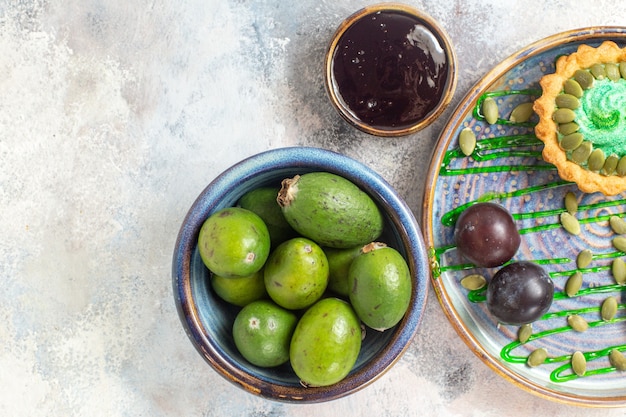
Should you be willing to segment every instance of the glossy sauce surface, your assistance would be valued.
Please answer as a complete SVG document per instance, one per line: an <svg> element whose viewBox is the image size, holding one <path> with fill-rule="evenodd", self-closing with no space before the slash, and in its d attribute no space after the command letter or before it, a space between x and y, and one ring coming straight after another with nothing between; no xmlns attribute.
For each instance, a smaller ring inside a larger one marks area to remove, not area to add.
<svg viewBox="0 0 626 417"><path fill-rule="evenodd" d="M339 97L350 110L353 116L362 122L379 129L390 130L409 127L419 122L433 111L442 98L449 76L448 72L449 64L443 41L439 38L425 21L401 11L387 10L366 15L353 23L343 34L339 40L333 58L333 67L334 87Z"/></svg>

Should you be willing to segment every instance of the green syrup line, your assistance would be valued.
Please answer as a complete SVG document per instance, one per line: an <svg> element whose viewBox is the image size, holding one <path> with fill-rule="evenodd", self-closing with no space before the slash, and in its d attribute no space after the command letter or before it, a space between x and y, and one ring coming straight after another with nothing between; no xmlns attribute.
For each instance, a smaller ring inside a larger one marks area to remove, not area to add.
<svg viewBox="0 0 626 417"><path fill-rule="evenodd" d="M484 139L477 142L472 158L478 163L502 158L519 157L534 157L541 160L541 152L531 149L542 144L533 134L526 134ZM456 176L485 173L524 171L555 170L554 166L549 164L532 166L508 165L451 169L449 164L453 159L466 157L458 148L446 152L439 172L439 176ZM563 180L504 193L488 193L475 200L464 204L444 214L441 219L443 226L454 226L459 215L468 207L479 202L512 198L539 192L569 184ZM456 245L448 245L438 248L429 248L429 256L433 270L433 275L436 279L445 271L460 271L474 268L474 264L440 266L440 256L447 251L453 249ZM571 369L571 354L546 358L546 363L565 363L552 371L549 378L554 382L564 382L579 378ZM537 97L542 94L541 90L517 90L488 92L479 97L473 109L473 117L478 120L485 120L480 109L485 98L521 94ZM574 297L580 297L593 294L625 292L626 286L614 284L585 288L578 291ZM514 356L511 352L522 344L518 341L512 341L501 350L501 358L510 363L525 363L528 357ZM547 313L538 320L548 320L575 314L599 312L601 306ZM558 215L566 209L555 209L535 212L512 214L515 220L533 219ZM601 358L606 358L613 349L626 351L626 344L609 347L596 351L582 352L588 362ZM526 343L558 334L574 330L568 325L533 334ZM580 212L626 204L625 199L578 206ZM560 221L521 229L520 234L534 233L561 227ZM468 298L471 302L478 303L485 301L485 288L468 292ZM607 321L603 320L592 321L587 324L592 328L626 321L626 316ZM595 216L578 220L582 224L602 222L609 219L611 215ZM605 374L616 371L610 366L586 371L585 376ZM560 264L572 262L570 258L554 258L535 261L544 264ZM513 123L500 117L496 124L534 127L534 123ZM614 258L626 255L622 251L605 254L594 255L594 259ZM609 270L609 266L579 269L585 274ZM575 271L550 272L551 278L571 275ZM554 300L570 298L563 292L554 293ZM626 310L626 304L618 304L618 310Z"/></svg>

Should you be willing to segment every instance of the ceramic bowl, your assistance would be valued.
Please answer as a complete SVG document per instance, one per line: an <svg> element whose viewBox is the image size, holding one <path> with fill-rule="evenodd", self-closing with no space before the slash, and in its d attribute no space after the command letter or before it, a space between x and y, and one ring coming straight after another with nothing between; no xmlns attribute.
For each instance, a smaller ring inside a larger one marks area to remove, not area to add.
<svg viewBox="0 0 626 417"><path fill-rule="evenodd" d="M412 134L429 125L442 113L451 101L456 85L456 55L445 31L436 21L423 12L408 5L397 3L382 3L365 7L347 18L339 26L331 40L325 57L325 85L332 104L342 117L353 126L367 133L378 136L402 136Z"/></svg>
<svg viewBox="0 0 626 417"><path fill-rule="evenodd" d="M388 370L400 357L411 342L422 318L428 287L429 265L421 231L411 211L406 204L383 178L361 163L337 153L316 148L295 147L270 150L245 159L223 172L203 190L189 210L179 231L173 257L173 287L177 308L183 325L192 343L213 369L228 380L251 393L277 401L307 403L327 401L348 395L371 383ZM338 383L325 387L303 387L288 364L274 368L261 368L248 363L237 351L231 333L232 324L239 309L219 299L210 288L209 272L202 262L197 249L197 237L202 224L213 212L235 204L244 193L261 186L280 183L283 178L312 171L325 171L340 175L350 180L374 198L384 214L385 230L381 240L400 251L407 261L412 275L413 283L411 303L403 320L393 328L383 332L368 329L356 365L347 377Z"/></svg>

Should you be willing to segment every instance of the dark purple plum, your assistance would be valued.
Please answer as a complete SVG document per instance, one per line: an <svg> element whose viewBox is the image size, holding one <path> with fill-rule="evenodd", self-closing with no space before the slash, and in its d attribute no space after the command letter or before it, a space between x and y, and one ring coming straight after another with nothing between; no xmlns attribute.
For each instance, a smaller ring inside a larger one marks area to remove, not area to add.
<svg viewBox="0 0 626 417"><path fill-rule="evenodd" d="M486 299L488 309L492 315L502 323L506 324L519 325L535 321L548 311L553 301L554 289L553 281L542 267L534 263L526 261L521 261L508 264L497 271L488 284Z"/></svg>
<svg viewBox="0 0 626 417"><path fill-rule="evenodd" d="M462 212L455 224L454 237L457 248L467 260L480 267L493 267L500 266L512 259L520 246L521 238L511 214L503 207L495 203L483 202L474 204Z"/></svg>

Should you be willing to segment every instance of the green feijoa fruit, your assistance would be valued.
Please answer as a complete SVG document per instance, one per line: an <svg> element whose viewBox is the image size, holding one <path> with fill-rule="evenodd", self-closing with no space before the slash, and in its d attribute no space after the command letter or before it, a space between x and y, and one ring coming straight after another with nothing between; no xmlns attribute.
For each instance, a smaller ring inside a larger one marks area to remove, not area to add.
<svg viewBox="0 0 626 417"><path fill-rule="evenodd" d="M289 360L290 342L298 321L297 316L292 312L282 308L269 300L258 300L247 305L240 310L235 319L232 331L235 344L238 350L245 359L255 365L263 367L275 367L285 363Z"/></svg>
<svg viewBox="0 0 626 417"><path fill-rule="evenodd" d="M408 308L411 296L412 285L410 270L405 260L399 252L393 248L370 245L352 262L349 272L350 301L360 319L370 328L381 331L385 330L394 326L402 319Z"/></svg>
<svg viewBox="0 0 626 417"><path fill-rule="evenodd" d="M281 243L289 239L297 236L297 234L285 219L281 209L277 202L277 198L279 187L261 187L250 191L243 195L239 200L238 205L255 213L264 221L269 231L272 247L276 247Z"/></svg>
<svg viewBox="0 0 626 417"><path fill-rule="evenodd" d="M329 269L328 289L334 292L338 295L345 297L349 297L349 290L348 275L350 266L352 262L361 252L362 246L351 248L334 248L322 247L325 253L328 261Z"/></svg>
<svg viewBox="0 0 626 417"><path fill-rule="evenodd" d="M327 288L329 272L328 260L321 247L311 240L301 237L296 237L282 243L271 253L265 265L264 272L265 287L271 299L284 308L296 310L309 307L319 299Z"/></svg>
<svg viewBox="0 0 626 417"><path fill-rule="evenodd" d="M248 276L234 277L225 277L214 274L211 274L211 285L216 294L222 299L232 304L242 307L254 301L267 297L264 280L263 269L262 269Z"/></svg>
<svg viewBox="0 0 626 417"><path fill-rule="evenodd" d="M278 202L288 223L303 236L313 240L323 246L339 248L348 248L366 244L376 240L382 234L384 223L382 213L372 198L352 182L338 175L325 172L311 172L283 180L281 189L278 196Z"/></svg>
<svg viewBox="0 0 626 417"><path fill-rule="evenodd" d="M262 268L269 254L270 248L270 239L268 230L262 219L251 211L237 207L230 207L218 211L207 218L200 229L198 239L198 248L200 256L207 268L215 274L226 277L251 275Z"/></svg>
<svg viewBox="0 0 626 417"><path fill-rule="evenodd" d="M337 298L330 297L322 299L306 310L299 321L293 334L290 347L290 360L293 370L305 386L327 386L337 383L347 376L355 364L361 347L361 329L359 319L350 304Z"/></svg>

